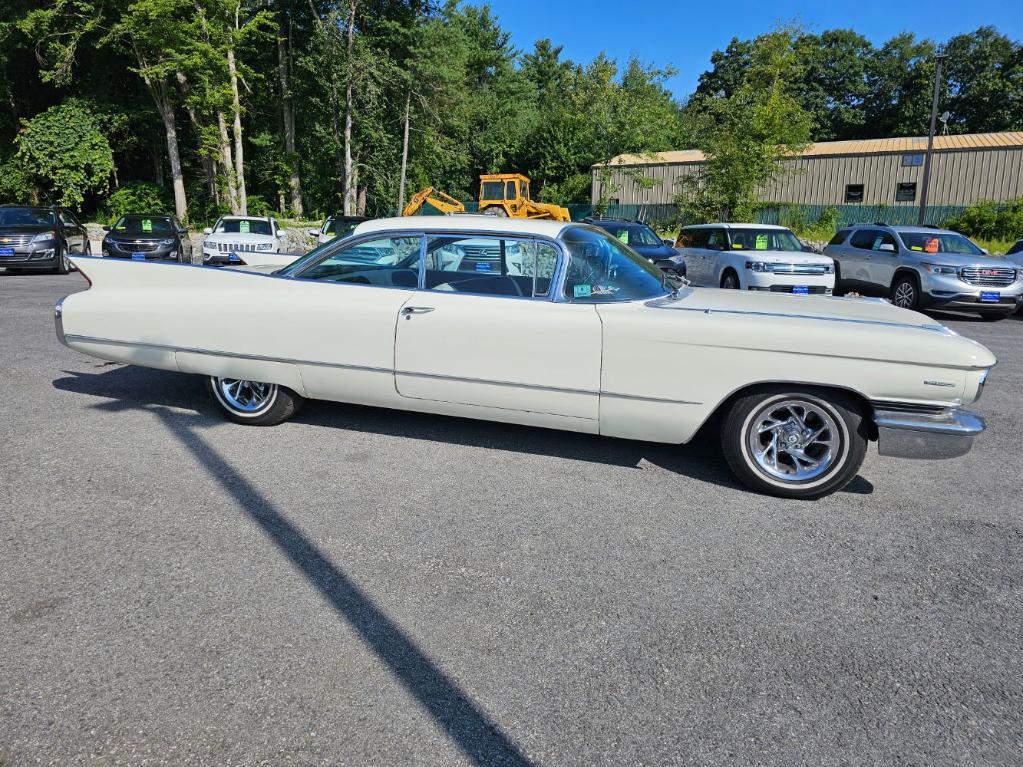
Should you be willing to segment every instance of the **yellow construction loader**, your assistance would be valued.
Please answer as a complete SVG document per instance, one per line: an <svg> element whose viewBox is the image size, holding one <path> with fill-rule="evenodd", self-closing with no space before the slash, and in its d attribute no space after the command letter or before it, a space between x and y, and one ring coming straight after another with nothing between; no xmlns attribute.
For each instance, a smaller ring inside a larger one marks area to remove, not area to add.
<svg viewBox="0 0 1023 767"><path fill-rule="evenodd" d="M480 176L479 212L488 215L516 218L547 219L561 221L571 221L568 209L558 205L531 201L529 193L529 178L521 174L488 174ZM403 211L402 216L415 215L425 203L446 214L466 212L464 205L452 197L430 186L414 195Z"/></svg>

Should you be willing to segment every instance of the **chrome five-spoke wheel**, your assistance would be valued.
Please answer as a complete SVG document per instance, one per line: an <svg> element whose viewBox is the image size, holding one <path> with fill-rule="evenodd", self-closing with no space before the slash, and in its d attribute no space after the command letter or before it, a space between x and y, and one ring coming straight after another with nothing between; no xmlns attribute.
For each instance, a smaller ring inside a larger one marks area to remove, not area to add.
<svg viewBox="0 0 1023 767"><path fill-rule="evenodd" d="M867 429L862 406L844 392L815 388L795 389L774 385L738 398L729 406L722 424L722 443L726 459L735 474L743 483L757 491L790 498L816 498L838 490L854 478L866 453Z"/></svg>
<svg viewBox="0 0 1023 767"><path fill-rule="evenodd" d="M761 471L785 481L803 481L815 478L826 472L834 462L839 433L835 420L824 409L802 400L787 400L776 404L772 403L755 415L751 421L747 436L750 452Z"/></svg>
<svg viewBox="0 0 1023 767"><path fill-rule="evenodd" d="M257 425L275 425L287 419L296 412L302 401L301 397L291 390L277 384L241 379L221 377L209 377L208 387L214 401L228 418L236 422Z"/></svg>

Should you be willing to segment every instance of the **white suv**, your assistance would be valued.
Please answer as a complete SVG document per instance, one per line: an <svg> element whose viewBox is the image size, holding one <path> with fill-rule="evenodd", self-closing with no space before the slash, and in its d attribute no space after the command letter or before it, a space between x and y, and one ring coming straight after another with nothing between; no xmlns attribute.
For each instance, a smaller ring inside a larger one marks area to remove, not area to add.
<svg viewBox="0 0 1023 767"><path fill-rule="evenodd" d="M695 285L721 288L801 294L831 295L834 287L834 263L831 258L810 252L788 228L773 225L720 223L683 227L675 246L684 256L687 269L687 279Z"/></svg>
<svg viewBox="0 0 1023 767"><path fill-rule="evenodd" d="M284 234L273 217L238 216L232 215L221 217L213 228L204 229L205 238L202 244L203 263L213 265L230 265L245 263L244 253L280 253L283 249Z"/></svg>

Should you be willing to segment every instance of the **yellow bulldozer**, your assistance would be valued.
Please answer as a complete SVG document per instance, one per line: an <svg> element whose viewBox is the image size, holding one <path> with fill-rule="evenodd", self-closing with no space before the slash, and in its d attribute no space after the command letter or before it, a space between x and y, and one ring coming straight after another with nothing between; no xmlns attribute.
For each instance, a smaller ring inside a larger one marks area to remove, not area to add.
<svg viewBox="0 0 1023 767"><path fill-rule="evenodd" d="M516 218L545 219L567 222L571 220L568 210L560 205L536 202L530 199L529 188L530 180L524 174L486 174L480 176L479 212L488 215ZM429 205L444 214L465 213L465 206L451 196L432 187L427 187L414 195L402 212L403 217L415 215L424 205Z"/></svg>

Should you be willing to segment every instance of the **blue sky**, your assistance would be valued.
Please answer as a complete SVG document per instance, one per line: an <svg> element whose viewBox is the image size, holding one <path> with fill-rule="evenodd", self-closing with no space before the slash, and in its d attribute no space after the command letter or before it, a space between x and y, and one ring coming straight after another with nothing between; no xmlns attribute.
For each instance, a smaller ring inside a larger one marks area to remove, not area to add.
<svg viewBox="0 0 1023 767"><path fill-rule="evenodd" d="M602 50L622 62L634 53L644 62L662 66L672 64L680 73L668 84L680 98L694 90L699 74L707 68L712 51L726 47L731 37L751 38L783 21L794 20L815 31L833 28L852 28L877 44L904 30L939 41L990 24L1015 40L1023 40L1023 0L896 0L818 0L783 0L700 2L673 2L669 0L591 0L585 3L545 0L489 0L492 9L519 48L530 50L535 39L547 37L564 46L564 55L576 61L589 61Z"/></svg>

